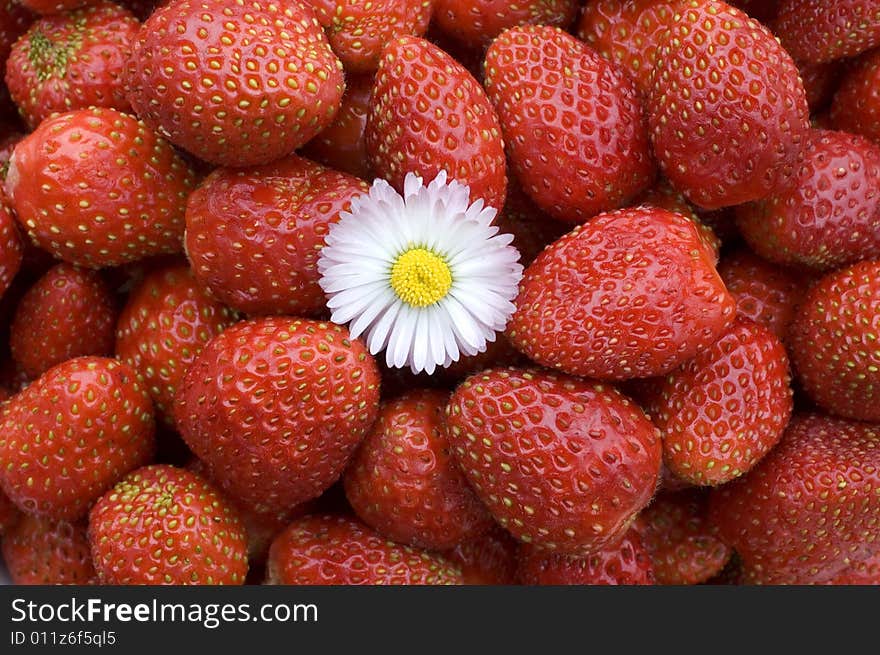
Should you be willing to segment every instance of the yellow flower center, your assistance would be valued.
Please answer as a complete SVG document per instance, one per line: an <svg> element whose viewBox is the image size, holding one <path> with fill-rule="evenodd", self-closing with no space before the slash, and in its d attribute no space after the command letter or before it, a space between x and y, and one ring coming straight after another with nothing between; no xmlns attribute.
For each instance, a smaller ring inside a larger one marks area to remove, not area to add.
<svg viewBox="0 0 880 655"><path fill-rule="evenodd" d="M443 258L425 248L415 248L402 253L394 263L391 270L391 287L402 301L414 307L424 307L434 304L446 296L452 284L452 275L449 266Z"/></svg>

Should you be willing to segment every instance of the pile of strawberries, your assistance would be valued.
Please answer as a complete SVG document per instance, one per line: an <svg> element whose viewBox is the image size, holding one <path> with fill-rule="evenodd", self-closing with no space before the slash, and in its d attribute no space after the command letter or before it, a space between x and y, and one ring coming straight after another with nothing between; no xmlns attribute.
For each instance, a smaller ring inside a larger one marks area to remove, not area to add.
<svg viewBox="0 0 880 655"><path fill-rule="evenodd" d="M709 0L351 0L118 0L4 0L0 8L0 61L6 61L0 149L0 530L4 563L15 583L294 584L880 584L880 0L791 0L727 3ZM432 179L440 171L469 186L471 197L496 208L526 267L510 325L487 350L428 376L391 368L330 320L316 262L329 228L376 177L401 190L408 172Z"/></svg>

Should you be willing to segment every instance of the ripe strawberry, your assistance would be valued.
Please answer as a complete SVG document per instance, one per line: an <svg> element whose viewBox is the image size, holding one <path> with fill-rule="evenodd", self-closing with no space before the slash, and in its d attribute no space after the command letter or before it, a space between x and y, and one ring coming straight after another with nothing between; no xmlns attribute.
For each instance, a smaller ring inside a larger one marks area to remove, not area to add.
<svg viewBox="0 0 880 655"><path fill-rule="evenodd" d="M607 379L622 379L663 375L711 344L725 331L734 317L735 306L717 274L710 256L694 223L686 217L657 208L639 207L600 215L550 245L525 271L516 303L517 308L507 328L510 340L535 362L576 375Z"/></svg>
<svg viewBox="0 0 880 655"><path fill-rule="evenodd" d="M845 67L838 60L819 64L799 64L799 69L811 113L815 114L826 109L830 103L840 82Z"/></svg>
<svg viewBox="0 0 880 655"><path fill-rule="evenodd" d="M657 46L661 35L670 25L676 10L681 10L684 3L680 1L636 0L596 0L586 4L579 20L577 28L577 36L608 59L614 62L629 73L641 93L646 95L650 91L653 71L657 55Z"/></svg>
<svg viewBox="0 0 880 655"><path fill-rule="evenodd" d="M210 174L189 198L186 214L186 248L197 283L212 296L231 307L250 314L287 314L318 317L326 313L326 296L318 284L317 258L331 224L338 220L340 212L349 208L352 197L368 192L369 186L363 181L295 156L291 156L271 164L245 170L219 169Z"/></svg>
<svg viewBox="0 0 880 655"><path fill-rule="evenodd" d="M347 73L372 73L378 68L383 48L394 40L407 35L422 36L427 29L431 17L434 0L306 0L305 4L311 6L319 23L324 27L331 46L341 61Z"/></svg>
<svg viewBox="0 0 880 655"><path fill-rule="evenodd" d="M769 584L800 584L824 582L853 564L874 555L880 550L876 527L880 521L880 496L875 492L880 486L880 433L876 426L814 414L794 416L782 440L758 466L741 479L714 491L710 506L710 521L718 527L720 538L736 550L743 560L745 573L750 582Z"/></svg>
<svg viewBox="0 0 880 655"><path fill-rule="evenodd" d="M117 310L112 293L97 271L82 269L63 262L53 267L28 290L19 302L10 328L10 346L13 359L29 379L35 379L51 368L72 358L89 355L104 356L112 355Z"/></svg>
<svg viewBox="0 0 880 655"><path fill-rule="evenodd" d="M557 29L544 26L528 26L507 30L493 42L487 53L485 63L487 92L498 112L512 169L524 190L538 206L555 218L571 222L582 222L596 214L624 205L651 184L655 174L644 118L634 85L624 72L577 39Z"/></svg>
<svg viewBox="0 0 880 655"><path fill-rule="evenodd" d="M483 199L486 205L500 209L503 204L507 182L501 128L494 110L481 86L465 68L432 43L416 37L404 37L391 43L384 49L372 93L365 134L366 149L372 169L401 192L407 172L414 172L431 181L442 169L452 178L470 187L472 201Z"/></svg>
<svg viewBox="0 0 880 655"><path fill-rule="evenodd" d="M654 421L663 432L664 463L675 476L697 485L718 485L728 482L748 471L779 441L791 415L793 405L787 355L781 342L767 329L745 318L739 318L728 331L668 376L661 388L662 398Z"/></svg>
<svg viewBox="0 0 880 655"><path fill-rule="evenodd" d="M824 583L828 585L870 585L875 586L880 585L880 549L873 556L855 563L851 566Z"/></svg>
<svg viewBox="0 0 880 655"><path fill-rule="evenodd" d="M18 143L10 161L5 187L18 218L35 244L62 260L94 268L116 265L157 254L179 252L183 235L185 200L193 185L193 172L168 144L131 116L106 108L94 108L66 113L43 121L37 129Z"/></svg>
<svg viewBox="0 0 880 655"><path fill-rule="evenodd" d="M51 15L71 11L91 3L95 0L18 0L23 6L32 11L42 15Z"/></svg>
<svg viewBox="0 0 880 655"><path fill-rule="evenodd" d="M520 254L520 262L525 266L532 262L545 247L562 236L568 229L564 223L554 220L536 206L517 183L509 184L503 209L494 220L501 234L512 234L514 238L512 244Z"/></svg>
<svg viewBox="0 0 880 655"><path fill-rule="evenodd" d="M548 373L511 368L492 369L468 378L453 394L446 409L449 441L457 460L474 489L498 522L520 540L549 550L580 555L601 549L618 540L654 493L660 469L661 447L658 431L639 408L613 388L596 383Z"/></svg>
<svg viewBox="0 0 880 655"><path fill-rule="evenodd" d="M2 409L0 431L0 485L13 502L24 511L54 519L74 519L83 515L90 504L129 471L149 461L154 451L154 427L151 402L136 380L136 375L128 366L110 359L95 357L82 357L65 362L51 369L8 402Z"/></svg>
<svg viewBox="0 0 880 655"><path fill-rule="evenodd" d="M711 226L703 221L681 192L676 190L665 180L661 180L649 189L637 200L636 204L656 207L680 214L692 220L697 228L702 242L710 253L713 263L717 265L720 255L721 241L715 233Z"/></svg>
<svg viewBox="0 0 880 655"><path fill-rule="evenodd" d="M366 179L371 177L367 156L365 140L365 131L373 81L372 76L360 75L347 77L347 87L334 121L309 142L301 151L303 155L335 170Z"/></svg>
<svg viewBox="0 0 880 655"><path fill-rule="evenodd" d="M732 555L731 549L718 539L707 519L708 496L703 490L692 489L659 495L640 515L636 525L639 534L648 552L657 582L666 585L692 585L707 581L721 572Z"/></svg>
<svg viewBox="0 0 880 655"><path fill-rule="evenodd" d="M877 343L880 332L880 261L868 261L832 273L823 278L808 291L791 324L789 341L792 360L800 382L809 396L820 406L832 413L857 420L880 421L880 348Z"/></svg>
<svg viewBox="0 0 880 655"><path fill-rule="evenodd" d="M530 544L524 544L520 550L517 577L523 585L653 585L655 580L651 560L638 534L634 529L630 529L619 542L582 557L576 557L543 551Z"/></svg>
<svg viewBox="0 0 880 655"><path fill-rule="evenodd" d="M508 532L497 525L493 525L489 532L461 543L445 554L450 560L461 568L464 585L512 585L517 583L516 573L520 545Z"/></svg>
<svg viewBox="0 0 880 655"><path fill-rule="evenodd" d="M180 433L195 454L207 464L210 474L227 492L262 512L286 509L318 496L339 478L350 457L377 417L380 382L376 363L361 341L351 340L345 327L295 318L272 317L243 322L231 327L210 341L188 370L176 397L175 418Z"/></svg>
<svg viewBox="0 0 880 655"><path fill-rule="evenodd" d="M833 98L830 113L830 118L835 129L862 135L880 144L880 48L864 54L848 67Z"/></svg>
<svg viewBox="0 0 880 655"><path fill-rule="evenodd" d="M82 585L96 583L96 576L92 561L84 522L55 521L31 515L23 515L13 529L6 534L2 542L2 554L12 582L17 585Z"/></svg>
<svg viewBox="0 0 880 655"><path fill-rule="evenodd" d="M804 277L760 258L744 247L727 254L722 258L718 268L718 272L726 287L735 300L738 314L766 327L780 339L785 340L796 306L801 300L805 292Z"/></svg>
<svg viewBox="0 0 880 655"><path fill-rule="evenodd" d="M779 38L784 48L797 60L812 63L821 63L846 57L851 57L880 45L880 2L876 0L780 0L776 18L772 24L773 31Z"/></svg>
<svg viewBox="0 0 880 655"><path fill-rule="evenodd" d="M18 521L22 515L17 506L0 490L0 537L8 533ZM3 393L6 393L5 388ZM8 399L4 399L3 402Z"/></svg>
<svg viewBox="0 0 880 655"><path fill-rule="evenodd" d="M435 0L434 20L438 28L446 35L471 47L479 47L487 44L506 29L527 24L538 24L566 29L571 25L577 13L579 4L577 0L522 0L512 3L507 0Z"/></svg>
<svg viewBox="0 0 880 655"><path fill-rule="evenodd" d="M880 258L880 147L861 137L843 132L812 130L804 143L803 159L772 193L763 199L737 208L738 228L753 250L762 257L780 264L801 266L822 270L829 270L865 259Z"/></svg>
<svg viewBox="0 0 880 655"><path fill-rule="evenodd" d="M303 585L441 585L462 583L461 573L453 564L441 556L387 541L359 522L341 516L313 515L295 521L277 537L270 548L267 570L267 584Z"/></svg>
<svg viewBox="0 0 880 655"><path fill-rule="evenodd" d="M23 253L23 246L14 217L4 193L0 192L0 298L6 292L21 267Z"/></svg>
<svg viewBox="0 0 880 655"><path fill-rule="evenodd" d="M172 265L154 270L132 291L116 325L116 356L135 370L154 402L158 416L173 426L172 409L175 395L188 368L209 341L235 320L232 312L224 306L206 297L198 288L191 271L186 265Z"/></svg>
<svg viewBox="0 0 880 655"><path fill-rule="evenodd" d="M131 472L98 500L90 512L88 530L92 556L99 579L103 584L161 584L194 585L243 584L247 570L247 535L238 517L218 491L204 479L189 471L165 465L151 465Z"/></svg>
<svg viewBox="0 0 880 655"><path fill-rule="evenodd" d="M25 33L35 18L34 14L23 6L20 0L3 0L0 4L0 67L4 66L13 45L20 36Z"/></svg>
<svg viewBox="0 0 880 655"><path fill-rule="evenodd" d="M12 98L29 128L33 129L53 113L87 108L91 106L110 107L123 111L130 111L121 77L125 62L131 53L131 46L140 24L129 11L111 2L103 2L68 13L44 17L33 23L26 34L15 43L7 62L5 80Z"/></svg>
<svg viewBox="0 0 880 655"><path fill-rule="evenodd" d="M11 157L15 147L20 140L26 136L25 134L17 131L12 131L0 141L0 182L5 181L9 165L9 161Z"/></svg>
<svg viewBox="0 0 880 655"><path fill-rule="evenodd" d="M381 535L395 541L429 549L443 550L452 548L466 539L475 537L489 529L492 524L491 518L468 484L451 455L442 417L449 395L440 391L416 390L382 406L376 422L350 462L343 479L347 498L358 517Z"/></svg>
<svg viewBox="0 0 880 655"><path fill-rule="evenodd" d="M226 166L249 166L267 163L299 148L334 120L344 89L343 71L311 9L299 2L278 4L255 0L247 3L236 0L172 0L155 11L140 29L127 70L128 97L134 110L149 126L165 135L171 142L210 163Z"/></svg>
<svg viewBox="0 0 880 655"><path fill-rule="evenodd" d="M774 189L783 170L794 162L809 124L806 97L795 63L766 28L740 11L716 0L693 0L675 15L671 28L659 38L652 88L646 104L654 152L666 177L694 203L708 209L734 205L761 198Z"/></svg>

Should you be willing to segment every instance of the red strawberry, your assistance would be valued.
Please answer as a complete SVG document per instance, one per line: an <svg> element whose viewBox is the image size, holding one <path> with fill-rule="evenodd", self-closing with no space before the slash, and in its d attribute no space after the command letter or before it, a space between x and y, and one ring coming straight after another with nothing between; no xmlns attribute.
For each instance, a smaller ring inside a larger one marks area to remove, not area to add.
<svg viewBox="0 0 880 655"><path fill-rule="evenodd" d="M857 264L827 275L808 291L791 324L789 341L792 360L799 379L808 395L820 406L832 413L858 420L880 421L880 316L880 260Z"/></svg>
<svg viewBox="0 0 880 655"><path fill-rule="evenodd" d="M90 512L88 529L92 556L100 581L105 584L127 585L134 584L215 585L220 584L243 584L248 569L246 532L236 514L212 485L194 473L167 465L152 465L133 471L100 498Z"/></svg>
<svg viewBox="0 0 880 655"><path fill-rule="evenodd" d="M0 298L6 292L18 272L22 262L23 246L14 217L4 193L0 192Z"/></svg>
<svg viewBox="0 0 880 655"><path fill-rule="evenodd" d="M776 18L772 24L773 31L779 38L784 48L797 60L812 63L821 63L855 55L880 45L880 2L876 0L780 0Z"/></svg>
<svg viewBox="0 0 880 655"><path fill-rule="evenodd" d="M735 304L723 285L694 223L684 216L656 208L642 207L617 211L598 216L552 244L526 269L508 331L511 341L534 361L572 374L607 379L650 377L667 373L717 340L734 318Z"/></svg>
<svg viewBox="0 0 880 655"><path fill-rule="evenodd" d="M657 46L661 35L670 25L675 12L683 7L684 3L680 1L636 0L595 0L586 4L579 20L577 31L578 37L629 73L641 93L646 94L650 91L653 71L657 55Z"/></svg>
<svg viewBox="0 0 880 655"><path fill-rule="evenodd" d="M880 551L877 528L880 517L880 454L880 433L876 426L814 414L794 416L783 439L757 467L741 479L714 491L710 509L710 521L718 527L720 537L740 554L748 581L767 584L801 584L822 582Z"/></svg>
<svg viewBox="0 0 880 655"><path fill-rule="evenodd" d="M838 60L819 64L799 64L799 69L810 110L814 114L827 108L839 85L844 68Z"/></svg>
<svg viewBox="0 0 880 655"><path fill-rule="evenodd" d="M39 14L46 15L56 14L70 11L91 3L95 0L17 0L26 8Z"/></svg>
<svg viewBox="0 0 880 655"><path fill-rule="evenodd" d="M520 545L507 531L494 524L489 532L461 543L446 553L447 557L461 568L464 583L468 585L512 585L517 582L516 573Z"/></svg>
<svg viewBox="0 0 880 655"><path fill-rule="evenodd" d="M704 246L708 249L714 263L717 264L720 256L721 241L710 226L701 219L682 193L675 190L666 180L662 180L646 191L638 200L637 204L656 207L680 214L692 220L697 228Z"/></svg>
<svg viewBox="0 0 880 655"><path fill-rule="evenodd" d="M11 157L15 147L20 140L26 136L23 132L13 131L0 141L0 182L5 181L9 165L9 161Z"/></svg>
<svg viewBox="0 0 880 655"><path fill-rule="evenodd" d="M2 407L0 431L0 483L11 500L24 511L56 519L74 519L83 515L90 504L129 471L149 461L154 451L154 426L150 399L138 384L134 370L109 358L83 357L70 360L51 369Z"/></svg>
<svg viewBox="0 0 880 655"><path fill-rule="evenodd" d="M91 106L111 107L123 111L130 111L121 77L125 62L131 53L131 46L140 24L129 11L111 2L103 2L68 13L44 17L33 23L27 33L15 43L7 63L5 79L11 95L27 125L32 129L53 113L87 108Z"/></svg>
<svg viewBox="0 0 880 655"><path fill-rule="evenodd" d="M117 308L111 291L97 272L61 263L53 267L30 288L18 304L10 329L10 347L13 358L20 369L30 379L35 379L52 367L75 357L90 355L105 356L113 353Z"/></svg>
<svg viewBox="0 0 880 655"><path fill-rule="evenodd" d="M490 517L468 484L451 454L442 418L449 395L440 391L416 390L384 405L375 424L353 457L343 479L348 500L358 517L384 537L423 548L442 550L452 548L463 541L486 531L493 524Z"/></svg>
<svg viewBox="0 0 880 655"><path fill-rule="evenodd" d="M35 17L19 0L3 0L0 4L0 66L4 66L13 45L18 38L27 31L28 27L33 21Z"/></svg>
<svg viewBox="0 0 880 655"><path fill-rule="evenodd" d="M14 503L10 500L7 495L0 490L0 537L8 533L20 518L22 514ZM6 393L5 388L3 393ZM8 399L4 399L3 402Z"/></svg>
<svg viewBox="0 0 880 655"><path fill-rule="evenodd" d="M349 209L351 199L370 190L364 181L294 156L270 164L245 170L219 169L210 174L189 198L186 216L186 248L196 280L211 295L231 307L250 314L282 314L320 316L325 313L326 296L318 284L317 258L331 224L337 221L341 211Z"/></svg>
<svg viewBox="0 0 880 655"><path fill-rule="evenodd" d="M571 25L577 13L579 4L577 0L522 0L512 3L507 0L435 0L434 20L438 28L445 34L469 46L478 47L485 45L506 29L527 24L538 24L558 27L564 29Z"/></svg>
<svg viewBox="0 0 880 655"><path fill-rule="evenodd" d="M619 540L637 514L648 503L655 490L660 469L661 447L658 432L640 409L613 388L566 376L511 368L492 369L468 378L453 394L447 407L448 440L465 475L496 520L520 540L550 550L580 555L599 550Z"/></svg>
<svg viewBox="0 0 880 655"><path fill-rule="evenodd" d="M391 43L385 48L373 88L365 135L368 157L373 170L401 192L407 172L418 173L429 182L443 169L452 178L470 187L472 201L483 199L486 205L501 209L507 185L503 142L497 116L481 86L465 68L432 43L416 37L405 37Z"/></svg>
<svg viewBox="0 0 880 655"><path fill-rule="evenodd" d="M333 169L366 179L371 178L367 157L365 139L365 131L373 81L371 76L361 75L347 77L347 87L338 112L333 122L309 142L302 151L304 155Z"/></svg>
<svg viewBox="0 0 880 655"><path fill-rule="evenodd" d="M667 178L695 204L710 209L738 204L764 197L777 185L781 172L794 162L809 124L806 97L795 63L766 28L738 10L716 0L694 0L676 14L670 29L659 40L652 88L646 105L654 151Z"/></svg>
<svg viewBox="0 0 880 655"><path fill-rule="evenodd" d="M172 0L155 11L140 29L126 73L130 104L146 123L176 144L209 163L226 166L247 166L267 163L299 148L334 120L344 89L343 71L311 9L297 2L277 4L256 0L247 3L236 0Z"/></svg>
<svg viewBox="0 0 880 655"><path fill-rule="evenodd" d="M880 585L880 549L877 553L867 559L855 563L851 566L824 583L830 585L871 585L875 586Z"/></svg>
<svg viewBox="0 0 880 655"><path fill-rule="evenodd" d="M493 42L485 57L486 89L498 112L512 168L523 189L544 211L558 219L571 222L582 222L598 213L622 206L651 184L655 173L645 122L634 85L623 71L575 38L557 29L543 26L528 26L507 30Z"/></svg>
<svg viewBox="0 0 880 655"><path fill-rule="evenodd" d="M829 270L865 259L880 258L880 147L861 137L842 132L812 130L805 143L802 160L771 194L763 199L737 208L738 227L753 250L764 258L777 263Z"/></svg>
<svg viewBox="0 0 880 655"><path fill-rule="evenodd" d="M880 48L864 54L848 67L833 98L830 115L834 128L868 137L876 143L880 143Z"/></svg>
<svg viewBox="0 0 880 655"><path fill-rule="evenodd" d="M462 584L461 573L453 564L441 556L387 541L359 522L341 516L313 515L295 521L275 539L270 549L267 570L267 583L290 585L429 585Z"/></svg>
<svg viewBox="0 0 880 655"><path fill-rule="evenodd" d="M56 521L24 514L21 519L2 541L2 555L13 584L20 585L77 585L94 584L96 575L91 558L85 522Z"/></svg>
<svg viewBox="0 0 880 655"><path fill-rule="evenodd" d="M659 495L641 514L637 522L637 528L650 557L657 582L666 585L692 585L707 581L721 572L732 555L732 551L713 534L713 528L707 519L708 497L702 490L693 489Z"/></svg>
<svg viewBox="0 0 880 655"><path fill-rule="evenodd" d="M179 432L195 454L207 464L211 477L232 495L260 511L279 511L318 496L340 477L349 458L377 417L379 395L377 365L361 341L351 340L345 327L302 319L275 317L248 321L234 325L212 340L191 365L177 394L175 417Z"/></svg>
<svg viewBox="0 0 880 655"><path fill-rule="evenodd" d="M222 305L206 297L198 288L190 269L184 265L173 265L158 269L148 274L130 295L116 327L116 353L118 358L128 364L136 371L154 402L158 415L169 424L173 424L172 408L176 392L183 380L186 371L207 343L235 320L232 312Z"/></svg>
<svg viewBox="0 0 880 655"><path fill-rule="evenodd" d="M650 558L637 532L631 528L620 542L582 557L575 557L543 551L529 544L524 544L520 550L517 576L520 582L527 585L653 585L655 579Z"/></svg>
<svg viewBox="0 0 880 655"><path fill-rule="evenodd" d="M18 143L10 161L5 187L18 218L35 244L62 260L95 268L120 264L157 254L179 252L183 235L185 200L193 184L193 173L168 144L131 116L106 108L95 108L66 113L43 121L37 129Z"/></svg>
<svg viewBox="0 0 880 655"><path fill-rule="evenodd" d="M324 27L333 50L342 62L347 73L372 73L378 68L383 48L396 39L406 35L423 36L431 19L433 0L306 0L305 4L311 6L319 23Z"/></svg>
<svg viewBox="0 0 880 655"><path fill-rule="evenodd" d="M726 287L735 300L738 314L766 327L780 339L785 340L796 306L803 296L805 289L803 276L778 266L758 257L749 250L742 248L725 255L719 264L718 271Z"/></svg>
<svg viewBox="0 0 880 655"><path fill-rule="evenodd" d="M720 485L748 472L779 440L791 415L793 405L787 357L783 345L769 330L745 318L739 318L729 330L687 362L667 376L660 390L662 397L655 420L663 435L664 462L675 476L697 485Z"/></svg>
<svg viewBox="0 0 880 655"><path fill-rule="evenodd" d="M518 183L509 184L503 209L494 222L499 228L501 234L512 234L514 238L512 244L520 254L520 262L525 266L532 262L545 247L563 235L568 229L564 223L554 220L537 207L522 190Z"/></svg>

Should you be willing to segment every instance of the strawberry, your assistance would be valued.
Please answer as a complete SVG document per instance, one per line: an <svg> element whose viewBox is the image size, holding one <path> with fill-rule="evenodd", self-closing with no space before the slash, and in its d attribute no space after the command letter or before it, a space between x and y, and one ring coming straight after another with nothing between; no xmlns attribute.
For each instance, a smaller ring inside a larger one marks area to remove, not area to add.
<svg viewBox="0 0 880 655"><path fill-rule="evenodd" d="M275 539L270 548L267 570L267 584L301 585L431 585L462 584L461 573L453 564L441 556L387 541L359 522L341 516L313 515L295 521Z"/></svg>
<svg viewBox="0 0 880 655"><path fill-rule="evenodd" d="M799 64L799 69L810 110L814 114L827 108L831 101L839 85L844 68L841 62L834 61L818 64Z"/></svg>
<svg viewBox="0 0 880 655"><path fill-rule="evenodd" d="M487 52L485 63L487 94L497 109L512 169L523 189L539 207L555 218L570 222L582 222L598 213L622 206L650 185L655 174L644 118L634 85L623 71L577 39L555 28L543 26L528 26L510 29L496 39Z"/></svg>
<svg viewBox="0 0 880 655"><path fill-rule="evenodd" d="M131 116L106 108L94 108L66 113L43 121L37 129L17 144L10 161L5 187L18 218L36 245L65 261L95 268L120 264L157 254L179 252L183 235L185 199L193 185L193 173L168 144Z"/></svg>
<svg viewBox="0 0 880 655"><path fill-rule="evenodd" d="M161 584L194 585L243 584L247 570L247 537L241 522L225 500L213 486L194 473L167 465L151 465L131 472L98 500L89 515L88 531L92 556L99 580L104 584Z"/></svg>
<svg viewBox="0 0 880 655"><path fill-rule="evenodd" d="M82 357L65 362L51 369L8 402L2 409L0 431L0 485L13 502L24 511L55 519L73 520L83 515L91 503L129 471L149 461L154 451L154 426L150 401L128 366L110 359L95 357Z"/></svg>
<svg viewBox="0 0 880 655"><path fill-rule="evenodd" d="M68 13L43 17L32 24L27 33L15 43L7 62L5 79L11 95L27 125L32 129L53 113L87 108L91 106L110 107L123 111L130 111L121 77L125 62L131 53L131 46L140 24L129 11L111 2L103 2Z"/></svg>
<svg viewBox="0 0 880 655"><path fill-rule="evenodd" d="M880 48L864 54L848 67L833 98L830 113L830 118L835 129L862 135L872 140L876 143L880 143Z"/></svg>
<svg viewBox="0 0 880 655"><path fill-rule="evenodd" d="M35 18L34 14L23 6L20 0L3 0L0 4L0 67L4 66L14 43L28 28Z"/></svg>
<svg viewBox="0 0 880 655"><path fill-rule="evenodd" d="M766 28L740 11L716 0L692 0L675 15L670 29L664 32L658 43L652 86L646 105L654 152L666 177L696 205L709 209L734 205L761 198L774 189L783 170L794 162L809 124L806 97L795 63Z"/></svg>
<svg viewBox="0 0 880 655"><path fill-rule="evenodd" d="M522 0L512 3L507 0L435 0L434 20L438 28L446 35L469 46L479 47L487 44L505 30L512 27L529 24L537 24L558 27L564 29L571 25L577 13L579 4L577 0Z"/></svg>
<svg viewBox="0 0 880 655"><path fill-rule="evenodd" d="M692 585L707 581L721 572L732 555L732 551L713 534L713 530L707 519L708 496L703 490L692 489L659 495L640 515L636 526L649 555L657 582L666 585Z"/></svg>
<svg viewBox="0 0 880 655"><path fill-rule="evenodd" d="M447 407L448 439L458 462L475 491L499 523L521 541L552 551L581 555L604 548L619 540L640 510L649 502L657 485L661 456L659 433L639 408L611 387L566 376L522 369L492 369L470 377L454 392Z"/></svg>
<svg viewBox="0 0 880 655"><path fill-rule="evenodd" d="M514 345L539 364L560 369L570 374L606 379L621 379L664 375L714 342L734 319L735 304L716 273L710 253L705 247L695 224L687 217L657 208L641 207L603 214L578 227L544 250L525 271L514 313L507 332Z"/></svg>
<svg viewBox="0 0 880 655"><path fill-rule="evenodd" d="M717 264L720 256L721 241L715 233L711 226L703 221L681 192L676 190L665 180L661 180L637 199L637 204L656 207L680 214L692 220L697 228L704 246L709 252L714 263Z"/></svg>
<svg viewBox="0 0 880 655"><path fill-rule="evenodd" d="M371 177L367 157L365 139L365 131L373 81L373 77L366 75L347 77L347 87L334 121L309 142L301 152L305 156L333 169L366 179Z"/></svg>
<svg viewBox="0 0 880 655"><path fill-rule="evenodd" d="M523 585L653 585L655 580L651 560L637 532L631 528L619 542L581 557L576 557L555 553L549 553L529 544L524 544L520 550L517 577Z"/></svg>
<svg viewBox="0 0 880 655"><path fill-rule="evenodd" d="M727 254L722 258L718 268L718 272L726 287L735 300L738 314L766 327L780 339L785 340L796 306L801 300L805 292L803 276L761 259L745 248L741 248Z"/></svg>
<svg viewBox="0 0 880 655"><path fill-rule="evenodd" d="M82 269L64 262L53 267L28 290L18 304L10 329L10 346L13 360L29 379L35 379L51 368L75 357L90 355L104 356L113 354L114 333L117 311L112 293L97 271Z"/></svg>
<svg viewBox="0 0 880 655"><path fill-rule="evenodd" d="M24 138L25 134L17 131L13 131L0 141L0 182L5 180L7 173L10 159L15 147L20 140Z"/></svg>
<svg viewBox="0 0 880 655"><path fill-rule="evenodd" d="M157 415L173 426L172 409L175 395L188 368L208 342L234 321L234 316L229 309L205 296L199 289L189 268L185 265L171 265L153 271L132 291L116 325L116 356L135 370L154 402Z"/></svg>
<svg viewBox="0 0 880 655"><path fill-rule="evenodd" d="M71 11L94 2L94 0L18 0L23 6L32 11L42 15L51 15Z"/></svg>
<svg viewBox="0 0 880 655"><path fill-rule="evenodd" d="M808 291L791 324L789 341L792 360L799 380L810 398L829 412L857 420L880 421L880 349L877 344L880 331L880 261L868 261L832 273L823 278Z"/></svg>
<svg viewBox="0 0 880 655"><path fill-rule="evenodd" d="M596 0L586 4L580 17L577 28L577 36L601 54L627 71L642 94L650 93L652 75L657 55L657 47L660 37L669 26L676 11L682 9L682 1L632 0Z"/></svg>
<svg viewBox="0 0 880 655"><path fill-rule="evenodd" d="M226 166L247 166L265 164L299 148L334 120L344 89L343 71L311 9L299 2L278 4L255 0L247 3L236 0L172 0L155 11L140 29L126 72L129 101L136 112L151 128L162 133L173 143L209 163Z"/></svg>
<svg viewBox="0 0 880 655"><path fill-rule="evenodd" d="M0 298L6 292L18 272L22 262L23 250L22 242L17 228L15 219L4 193L0 192Z"/></svg>
<svg viewBox="0 0 880 655"><path fill-rule="evenodd" d="M537 207L533 203L517 183L509 184L503 209L494 221L502 234L512 234L514 238L512 244L520 254L520 262L525 266L532 262L545 247L559 238L568 230L564 223L554 220Z"/></svg>
<svg viewBox="0 0 880 655"><path fill-rule="evenodd" d="M812 130L805 142L802 160L771 194L761 200L737 208L738 227L752 249L761 256L776 263L828 270L867 259L880 257L880 147L861 137L843 132Z"/></svg>
<svg viewBox="0 0 880 655"><path fill-rule="evenodd" d="M876 554L880 549L876 528L880 518L880 496L875 492L880 486L880 431L873 425L813 414L794 416L782 440L758 466L741 479L714 491L710 504L710 521L718 527L720 538L736 550L742 559L747 580L754 583L775 584L801 584L824 582L853 564Z"/></svg>
<svg viewBox="0 0 880 655"><path fill-rule="evenodd" d="M423 36L431 18L434 0L306 0L305 4L311 6L319 23L324 27L332 49L342 62L347 73L373 73L378 68L383 48L391 42L405 35Z"/></svg>
<svg viewBox="0 0 880 655"><path fill-rule="evenodd" d="M821 63L846 57L851 57L880 45L880 2L876 0L780 0L776 17L772 24L773 31L779 38L784 48L797 60L812 63Z"/></svg>
<svg viewBox="0 0 880 655"><path fill-rule="evenodd" d="M369 186L363 181L295 156L291 156L271 164L246 170L220 169L209 175L189 198L186 214L186 248L197 282L215 298L231 307L250 314L286 314L320 317L326 312L326 296L318 284L317 258L331 223L336 222L341 211L349 209L352 197L368 192Z"/></svg>
<svg viewBox="0 0 880 655"><path fill-rule="evenodd" d="M20 585L77 585L92 584L96 582L96 575L91 559L85 522L56 521L24 514L11 531L5 535L2 544L3 558L13 584Z"/></svg>
<svg viewBox="0 0 880 655"><path fill-rule="evenodd" d="M345 327L304 319L273 317L237 323L210 341L190 367L177 394L175 413L177 428L194 453L207 464L211 477L233 496L262 512L283 510L318 496L340 477L347 462L375 420L378 412L379 389L377 364L361 341L351 340Z"/></svg>
<svg viewBox="0 0 880 655"><path fill-rule="evenodd" d="M502 207L507 183L501 128L494 110L481 86L465 68L432 43L416 37L404 37L390 43L384 50L372 92L365 134L366 149L372 169L401 192L407 172L414 172L431 181L442 169L452 178L470 187L472 202L482 198L486 205L498 209Z"/></svg>
<svg viewBox="0 0 880 655"><path fill-rule="evenodd" d="M464 584L471 585L512 585L517 582L516 573L518 562L519 543L508 532L497 525L493 525L489 532L461 543L445 554L450 560L461 568Z"/></svg>
<svg viewBox="0 0 880 655"><path fill-rule="evenodd" d="M667 376L660 390L662 399L655 422L663 432L664 462L675 476L697 485L719 485L734 479L749 470L779 441L791 415L793 405L787 356L781 341L766 328L740 317L731 328L716 341Z"/></svg>
<svg viewBox="0 0 880 655"><path fill-rule="evenodd" d="M8 533L18 521L21 518L22 514L14 503L10 500L7 495L0 490L0 537ZM7 398L1 402L6 402ZM3 393L6 393L5 388Z"/></svg>
<svg viewBox="0 0 880 655"><path fill-rule="evenodd" d="M880 549L873 556L855 563L851 566L824 583L828 585L870 585L875 586L880 585Z"/></svg>
<svg viewBox="0 0 880 655"><path fill-rule="evenodd" d="M491 518L468 485L452 456L445 432L442 416L449 394L428 390L416 390L382 406L375 424L353 457L343 478L347 499L360 519L383 536L398 542L430 549L442 550L452 548L463 541L485 532L492 524Z"/></svg>

